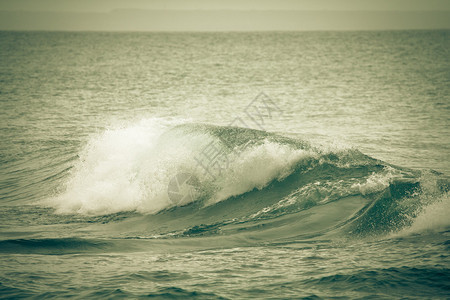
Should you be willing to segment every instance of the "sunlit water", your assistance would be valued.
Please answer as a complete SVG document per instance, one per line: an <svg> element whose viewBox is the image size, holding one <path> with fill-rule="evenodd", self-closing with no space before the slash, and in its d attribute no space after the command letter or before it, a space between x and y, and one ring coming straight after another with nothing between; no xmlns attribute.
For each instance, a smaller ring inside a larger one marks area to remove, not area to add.
<svg viewBox="0 0 450 300"><path fill-rule="evenodd" d="M449 122L450 96L450 31L377 32L219 33L102 33L0 32L0 174L1 224L0 297L140 298L150 296L209 299L234 298L450 298L449 222L450 206L448 187L450 136Z"/></svg>

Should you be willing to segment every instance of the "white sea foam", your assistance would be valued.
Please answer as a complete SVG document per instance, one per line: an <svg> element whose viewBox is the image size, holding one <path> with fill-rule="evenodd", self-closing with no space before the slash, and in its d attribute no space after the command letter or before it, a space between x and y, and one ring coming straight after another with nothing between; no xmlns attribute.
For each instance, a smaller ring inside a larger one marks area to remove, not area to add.
<svg viewBox="0 0 450 300"><path fill-rule="evenodd" d="M156 166L160 163L161 155L156 147L159 136L171 125L170 121L159 119L147 119L126 127L111 129L107 130L101 134L92 137L80 155L80 158L67 182L65 192L50 201L62 213L104 214L130 210L135 210L141 206L146 193L142 188L145 181L143 176L153 176L154 180L153 189L163 188L164 183L158 181L163 179L165 174L158 173ZM156 207L164 207L164 205L156 203Z"/></svg>
<svg viewBox="0 0 450 300"><path fill-rule="evenodd" d="M439 232L449 230L450 226L450 195L448 192L435 199L435 201L421 209L420 213L416 217L412 219L412 224L409 226L397 232L391 234L393 238L399 237L432 232Z"/></svg>
<svg viewBox="0 0 450 300"><path fill-rule="evenodd" d="M279 144L274 142L266 141L260 145L248 149L235 155L230 164L230 167L225 170L223 175L218 179L219 191L210 199L209 203L215 203L233 196L239 195L254 189L261 189L274 180L282 180L291 173L298 162L305 158L315 156L318 154L313 152L299 149L295 149L288 145Z"/></svg>
<svg viewBox="0 0 450 300"><path fill-rule="evenodd" d="M196 200L207 192L209 200L205 204L212 204L256 188L261 189L273 180L280 180L290 174L298 161L315 154L289 146L267 141L239 152L228 153L229 162L214 179L203 169L195 159L205 146L212 142L218 142L216 138L202 131L182 130L168 130L180 122L157 119L149 119L124 127L111 129L92 137L83 150L78 161L65 185L65 190L59 195L48 202L61 213L76 213L98 215L127 211L137 211L143 213L154 213L174 205L183 205ZM178 173L191 173L198 179L201 185L195 196L182 203L174 203L168 196L168 184Z"/></svg>
<svg viewBox="0 0 450 300"><path fill-rule="evenodd" d="M438 232L448 230L450 229L450 191L442 192L439 184L440 180L438 175L430 171L422 171L422 175L420 179L421 193L417 195L420 199L420 205L416 216L411 221L411 225L398 232L393 234L394 237L431 232Z"/></svg>
<svg viewBox="0 0 450 300"><path fill-rule="evenodd" d="M352 189L359 191L362 195L367 195L373 193L379 192L384 190L389 186L392 179L395 175L395 170L390 167L385 167L384 172L380 173L373 173L369 176L365 182L361 183L356 183L352 185Z"/></svg>
<svg viewBox="0 0 450 300"><path fill-rule="evenodd" d="M445 230L450 228L450 197L448 192L437 201L424 208L424 210L414 219L413 223L410 228L405 229L405 232L410 233L417 233L427 231L438 231Z"/></svg>

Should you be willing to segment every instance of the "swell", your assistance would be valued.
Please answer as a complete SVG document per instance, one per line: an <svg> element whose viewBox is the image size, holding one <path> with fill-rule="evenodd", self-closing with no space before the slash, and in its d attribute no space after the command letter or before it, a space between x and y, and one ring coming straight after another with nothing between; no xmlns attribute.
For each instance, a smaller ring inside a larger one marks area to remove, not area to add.
<svg viewBox="0 0 450 300"><path fill-rule="evenodd" d="M152 288L150 291L148 287L145 293L141 293L115 287L85 287L74 289L61 290L58 286L54 288L57 290L45 291L40 290L38 291L31 289L10 287L5 284L0 283L0 292L6 299L31 298L77 298L81 299L92 298L145 298L168 299L179 299L183 298L200 299L215 299L220 300L229 299L209 292L203 292L199 290L191 290L185 289L175 286ZM122 278L126 280L130 278Z"/></svg>
<svg viewBox="0 0 450 300"><path fill-rule="evenodd" d="M142 238L162 238L230 235L242 234L244 240L256 236L260 239L276 240L280 237L287 238L319 236L343 227L347 233L359 236L391 232L412 225L424 207L438 200L448 189L448 180L440 174L397 167L365 155L356 149L315 146L303 140L257 130L201 124L163 124L158 120L147 120L127 127L109 130L92 138L80 155L80 159L73 167L61 193L45 203L56 209L57 213L90 217L136 212L143 215L122 218L111 225L120 236ZM223 156L227 159L213 163L226 165L214 176L204 169L198 158Z"/></svg>
<svg viewBox="0 0 450 300"><path fill-rule="evenodd" d="M102 252L113 247L111 244L103 240L92 240L76 238L42 238L40 239L12 239L0 241L0 253L9 253L32 254L54 254L58 255L88 252L90 253L95 252Z"/></svg>
<svg viewBox="0 0 450 300"><path fill-rule="evenodd" d="M412 289L416 291L415 297L423 297L428 298L431 294L435 297L448 297L450 273L450 269L445 268L397 267L393 267L384 269L382 268L349 273L338 274L307 280L303 282L306 286L318 287L331 295L335 293L354 291L362 292L372 296L381 297L402 297Z"/></svg>

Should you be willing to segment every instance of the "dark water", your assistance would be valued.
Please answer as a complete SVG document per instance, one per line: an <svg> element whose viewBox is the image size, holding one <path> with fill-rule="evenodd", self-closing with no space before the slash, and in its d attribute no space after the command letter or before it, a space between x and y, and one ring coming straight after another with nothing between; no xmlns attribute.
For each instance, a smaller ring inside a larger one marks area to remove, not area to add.
<svg viewBox="0 0 450 300"><path fill-rule="evenodd" d="M225 33L96 33L0 32L0 125L0 197L1 201L0 264L0 298L177 298L220 299L236 298L375 299L445 299L450 297L449 222L449 96L450 92L449 31L371 32Z"/></svg>

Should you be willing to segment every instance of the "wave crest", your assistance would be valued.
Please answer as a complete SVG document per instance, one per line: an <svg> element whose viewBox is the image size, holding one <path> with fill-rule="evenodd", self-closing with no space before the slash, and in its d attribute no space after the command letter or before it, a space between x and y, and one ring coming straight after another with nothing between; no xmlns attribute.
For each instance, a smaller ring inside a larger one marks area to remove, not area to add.
<svg viewBox="0 0 450 300"><path fill-rule="evenodd" d="M288 140L262 131L190 124L180 125L173 122L163 122L159 119L149 119L127 127L108 130L91 138L83 150L65 185L64 191L48 202L60 213L78 213L92 215L108 214L124 211L135 211L143 213L155 213L175 205L184 205L190 202L203 200L207 206L231 197L256 189L261 189L274 180L281 180L290 174L300 160L317 155L314 151L294 147L294 143L283 143L276 139ZM195 187L194 195L187 202L177 203L169 199L168 188L169 182L179 173L191 174L202 184ZM203 167L203 162L198 162L203 150L212 144L223 154L228 155L226 164L215 177Z"/></svg>

